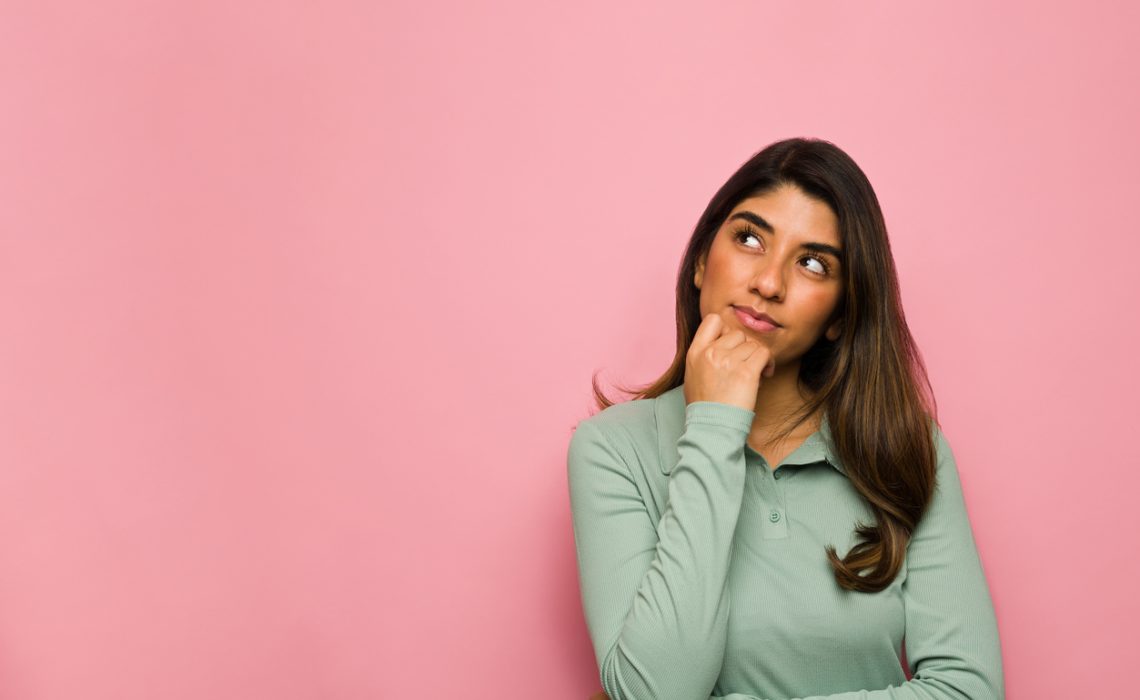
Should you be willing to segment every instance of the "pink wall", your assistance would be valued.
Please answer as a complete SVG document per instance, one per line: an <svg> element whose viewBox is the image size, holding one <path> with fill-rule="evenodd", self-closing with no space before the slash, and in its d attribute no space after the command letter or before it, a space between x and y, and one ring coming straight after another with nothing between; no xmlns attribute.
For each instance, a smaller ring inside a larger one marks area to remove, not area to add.
<svg viewBox="0 0 1140 700"><path fill-rule="evenodd" d="M564 470L569 428L590 410L589 375L635 383L656 378L673 354L672 288L682 246L710 195L741 162L774 139L818 135L844 147L868 172L886 212L910 321L929 365L945 429L953 444L999 619L1010 698L1121 697L1133 691L1140 605L1131 593L1140 574L1135 350L1140 251L1136 220L1140 61L1133 43L1140 19L1134 3L754 3L417 3L4 2L0 18L0 696L5 700L500 697L584 698L599 687L579 603Z"/></svg>

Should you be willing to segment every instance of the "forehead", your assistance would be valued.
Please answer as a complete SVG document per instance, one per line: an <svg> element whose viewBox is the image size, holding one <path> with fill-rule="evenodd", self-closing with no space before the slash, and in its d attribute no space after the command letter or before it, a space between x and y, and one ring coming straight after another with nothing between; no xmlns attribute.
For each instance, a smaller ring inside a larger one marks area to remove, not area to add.
<svg viewBox="0 0 1140 700"><path fill-rule="evenodd" d="M777 238L785 235L792 238L837 245L841 244L838 220L834 212L826 202L807 195L797 187L783 186L775 190L742 200L731 210L726 220L726 225L740 225L743 220L739 218L728 223L736 213L752 212L771 225Z"/></svg>

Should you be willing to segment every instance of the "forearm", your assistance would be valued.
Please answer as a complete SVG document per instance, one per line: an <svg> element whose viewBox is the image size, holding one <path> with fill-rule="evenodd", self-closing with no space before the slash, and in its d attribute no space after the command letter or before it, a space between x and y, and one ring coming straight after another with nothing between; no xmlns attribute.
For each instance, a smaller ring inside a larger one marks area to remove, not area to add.
<svg viewBox="0 0 1140 700"><path fill-rule="evenodd" d="M653 560L639 587L619 637L600 667L604 686L615 700L674 698L688 700L704 695L715 685L725 654L729 608L727 580L733 540L745 483L743 456L746 425L730 421L744 418L744 412L726 411L726 405L700 402L687 409L686 430L678 442L679 461L670 474L668 502L657 529L659 539Z"/></svg>
<svg viewBox="0 0 1140 700"><path fill-rule="evenodd" d="M628 514L644 505L641 495L631 493L615 479L613 494L587 489L591 477L579 474L575 512L584 603L604 689L613 700L692 700L708 696L723 666L729 611L727 576L745 482L744 443L753 412L714 402L697 402L687 408L685 431L677 442L678 461L670 473L667 504L655 525L646 517L643 531Z"/></svg>

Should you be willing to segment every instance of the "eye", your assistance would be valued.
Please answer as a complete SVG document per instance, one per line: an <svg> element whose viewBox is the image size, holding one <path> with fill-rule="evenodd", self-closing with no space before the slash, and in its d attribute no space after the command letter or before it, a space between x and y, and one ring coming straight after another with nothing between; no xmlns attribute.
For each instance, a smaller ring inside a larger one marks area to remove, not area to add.
<svg viewBox="0 0 1140 700"><path fill-rule="evenodd" d="M734 240L748 248L755 248L759 247L755 245L748 245L744 243L747 239L751 238L760 243L761 238L753 228L747 226L737 231L734 235ZM818 265L818 269L809 269L814 273L821 276L827 276L831 271L831 266L826 259L818 255L812 254L800 259L814 262Z"/></svg>
<svg viewBox="0 0 1140 700"><path fill-rule="evenodd" d="M820 269L816 271L818 274L825 275L830 271L830 267L823 258L812 255L813 256L806 256L804 260L815 262L820 266Z"/></svg>
<svg viewBox="0 0 1140 700"><path fill-rule="evenodd" d="M753 230L746 228L740 230L735 234L734 239L735 240L742 243L747 238L752 238L758 241L761 239L759 237ZM753 246L745 246L748 247L755 247Z"/></svg>

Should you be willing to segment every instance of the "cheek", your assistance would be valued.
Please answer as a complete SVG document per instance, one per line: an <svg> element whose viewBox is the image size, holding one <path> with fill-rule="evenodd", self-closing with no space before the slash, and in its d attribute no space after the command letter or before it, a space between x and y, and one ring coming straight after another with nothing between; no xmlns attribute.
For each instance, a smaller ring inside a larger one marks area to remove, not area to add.
<svg viewBox="0 0 1140 700"><path fill-rule="evenodd" d="M706 275L710 274L723 284L738 284L751 279L754 274L753 261L746 255L735 255L732 250L718 249L715 245L709 255Z"/></svg>
<svg viewBox="0 0 1140 700"><path fill-rule="evenodd" d="M838 301L836 290L820 288L818 285L804 294L802 309L804 317L809 318L815 323L821 324L825 322L833 312Z"/></svg>
<svg viewBox="0 0 1140 700"><path fill-rule="evenodd" d="M702 289L711 290L723 285L728 280L732 279L736 273L733 267L733 261L730 256L725 255L714 246L710 251L706 261Z"/></svg>
<svg viewBox="0 0 1140 700"><path fill-rule="evenodd" d="M726 257L722 249L718 242L714 242L707 254L707 267L710 269L717 269L723 267L725 262Z"/></svg>

